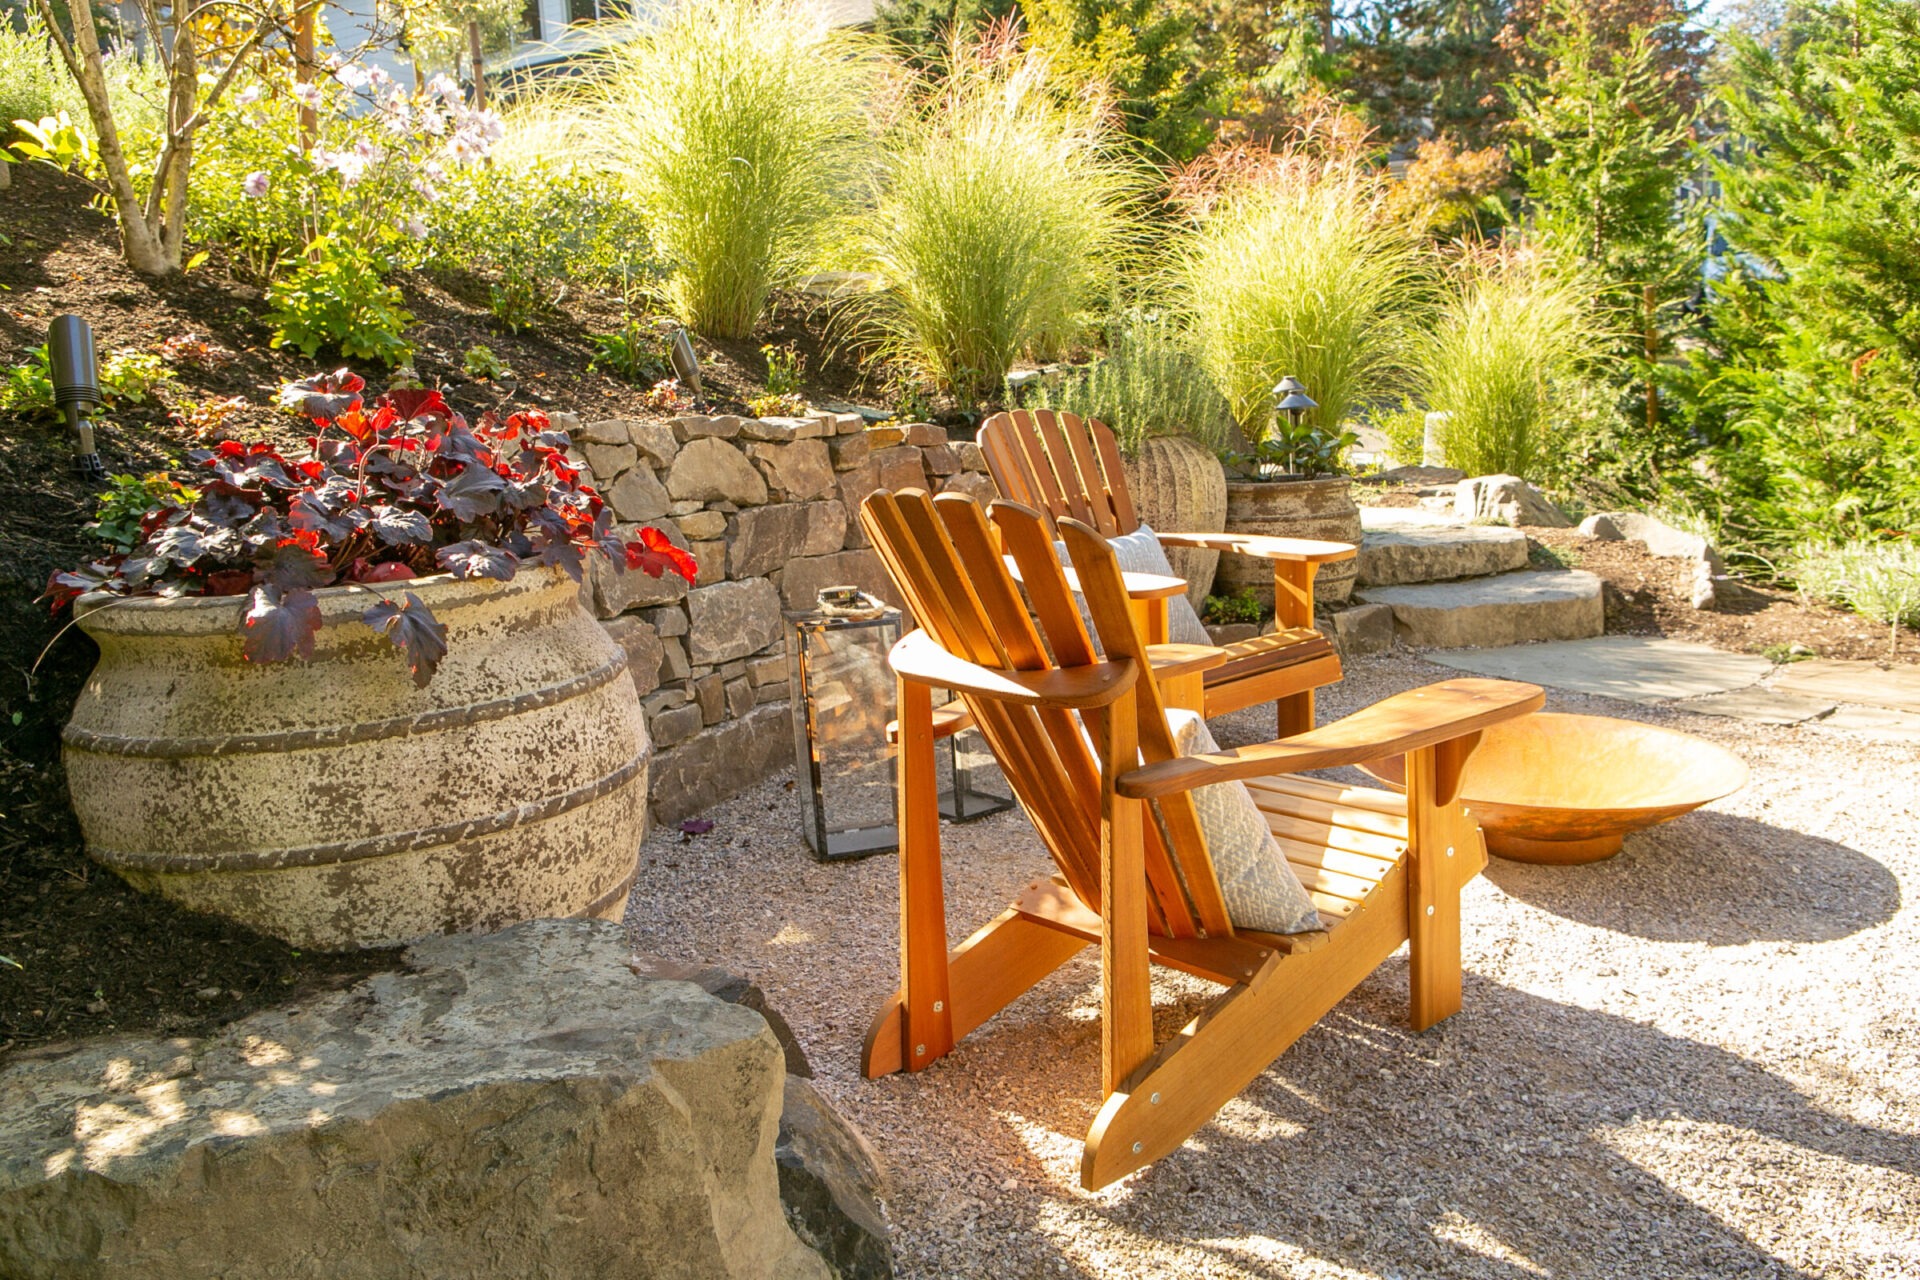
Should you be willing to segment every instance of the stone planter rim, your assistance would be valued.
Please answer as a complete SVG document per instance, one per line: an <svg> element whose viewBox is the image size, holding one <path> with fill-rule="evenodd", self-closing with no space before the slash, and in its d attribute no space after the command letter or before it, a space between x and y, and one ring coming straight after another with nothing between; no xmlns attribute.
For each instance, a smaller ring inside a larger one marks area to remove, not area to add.
<svg viewBox="0 0 1920 1280"><path fill-rule="evenodd" d="M232 633L246 606L246 596L123 596L107 591L91 591L75 599L74 617L88 633L200 636ZM446 573L389 583L349 583L314 589L325 627L339 622L358 622L363 611L377 599L398 599L411 590L435 608L456 608L483 597L497 597L547 589L564 570L555 566L522 565L511 582L488 579L460 579Z"/></svg>

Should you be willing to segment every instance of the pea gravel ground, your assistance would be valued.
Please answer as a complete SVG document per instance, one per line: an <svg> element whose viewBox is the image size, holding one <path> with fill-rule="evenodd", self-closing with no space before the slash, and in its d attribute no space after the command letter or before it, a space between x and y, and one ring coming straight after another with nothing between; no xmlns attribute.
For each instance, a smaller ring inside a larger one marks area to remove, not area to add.
<svg viewBox="0 0 1920 1280"><path fill-rule="evenodd" d="M1550 695L1549 707L1660 722L1726 744L1754 768L1746 791L1629 842L1619 858L1583 868L1536 867L1497 860L1466 894L1465 1011L1419 1036L1406 1029L1406 953L1390 960L1174 1155L1098 1194L1077 1188L1078 1153L1098 1100L1098 962L1090 949L919 1076L861 1081L857 1053L870 1016L898 981L894 859L820 866L805 853L792 786L770 782L712 812L714 831L694 838L667 831L647 844L627 921L639 950L723 965L758 980L808 1048L823 1092L863 1129L887 1166L897 1268L906 1277L1656 1277L1918 1277L1920 1262L1920 749L1814 725L1776 728L1594 698ZM956 942L1051 864L1016 812L944 831L950 927ZM1346 682L1323 695L1323 719L1454 672L1403 655L1350 665ZM1163 1036L1204 1005L1213 987L1163 972L1154 980ZM1252 711L1214 724L1228 745L1265 738L1263 717Z"/></svg>

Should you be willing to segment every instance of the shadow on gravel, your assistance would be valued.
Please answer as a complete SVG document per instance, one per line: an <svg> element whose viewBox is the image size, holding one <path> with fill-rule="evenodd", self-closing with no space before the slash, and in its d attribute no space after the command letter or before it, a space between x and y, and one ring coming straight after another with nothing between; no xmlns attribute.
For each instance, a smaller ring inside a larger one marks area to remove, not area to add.
<svg viewBox="0 0 1920 1280"><path fill-rule="evenodd" d="M1826 839L1729 814L1700 811L1653 829L1628 835L1623 852L1612 859L1582 866L1543 866L1492 858L1484 875L1510 896L1569 920L1654 941L1738 945L1757 941L1824 942L1846 937L1889 920L1902 904L1898 881L1883 864L1862 852Z"/></svg>
<svg viewBox="0 0 1920 1280"><path fill-rule="evenodd" d="M1395 960L1291 1050L1180 1151L1138 1175L1100 1212L1123 1229L1212 1253L1233 1273L1290 1280L1303 1254L1372 1276L1619 1278L1792 1277L1900 1264L1899 1184L1920 1169L1920 1139L1854 1122L1820 1107L1788 1082L1729 1052L1617 1017L1549 1000L1468 975L1464 1013L1418 1036L1399 1021L1406 993L1404 960ZM1785 1237L1821 1253L1812 1272L1789 1264L1766 1246ZM1844 1241L1807 1217L1810 1201L1853 1231Z"/></svg>

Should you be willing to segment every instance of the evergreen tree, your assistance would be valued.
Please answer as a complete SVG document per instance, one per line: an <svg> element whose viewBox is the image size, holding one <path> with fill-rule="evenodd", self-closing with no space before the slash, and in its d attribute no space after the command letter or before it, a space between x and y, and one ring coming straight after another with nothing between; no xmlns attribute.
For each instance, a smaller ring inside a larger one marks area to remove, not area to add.
<svg viewBox="0 0 1920 1280"><path fill-rule="evenodd" d="M1736 140L1716 170L1722 186L1729 276L1713 284L1713 350L1696 363L1697 421L1727 443L1723 465L1760 512L1754 532L1763 540L1782 544L1809 535L1835 539L1914 530L1920 523L1920 172L1920 9L1908 0L1827 0L1797 10L1784 37L1768 45L1736 33L1725 102Z"/></svg>
<svg viewBox="0 0 1920 1280"><path fill-rule="evenodd" d="M1613 458L1589 458L1589 465L1614 473L1604 478L1644 492L1658 487L1662 472L1687 450L1685 438L1663 412L1659 389L1677 330L1688 322L1684 305L1694 293L1699 244L1678 215L1681 184L1686 176L1691 131L1658 65L1662 40L1658 29L1634 29L1610 47L1585 7L1563 0L1538 47L1543 70L1515 84L1515 168L1522 178L1538 239L1565 262L1576 264L1597 282L1604 314L1622 338L1618 353L1639 387L1633 429L1605 433L1588 444Z"/></svg>
<svg viewBox="0 0 1920 1280"><path fill-rule="evenodd" d="M1211 141L1213 128L1206 112L1228 81L1219 69L1203 62L1195 37L1196 18L1191 10L1159 0L1023 0L1025 20L1032 46L1046 53L1066 83L1106 82L1131 136L1145 143L1158 159L1179 162L1196 156Z"/></svg>

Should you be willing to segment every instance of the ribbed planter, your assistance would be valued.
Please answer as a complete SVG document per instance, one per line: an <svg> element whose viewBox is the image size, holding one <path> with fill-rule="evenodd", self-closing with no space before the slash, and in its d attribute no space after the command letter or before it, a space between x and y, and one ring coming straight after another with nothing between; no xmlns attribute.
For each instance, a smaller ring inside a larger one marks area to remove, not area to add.
<svg viewBox="0 0 1920 1280"><path fill-rule="evenodd" d="M651 745L623 651L580 605L577 586L557 569L525 569L510 583L433 578L376 588L328 588L318 592L324 619L311 662L244 663L237 628L243 606L235 598L144 599L82 598L76 612L102 652L64 734L68 782L91 856L134 885L311 949L391 945L422 934L494 930L531 917L621 915L644 832ZM357 619L377 595L414 590L448 628L449 652L428 687L416 689L397 650Z"/></svg>
<svg viewBox="0 0 1920 1280"><path fill-rule="evenodd" d="M1308 480L1228 481L1226 531L1241 534L1292 537L1359 544L1362 536L1359 510L1353 499L1351 477L1337 476ZM1223 555L1215 581L1224 590L1250 589L1270 608L1274 597L1271 563L1230 553ZM1349 600L1357 570L1357 558L1320 566L1316 579L1315 600L1337 603Z"/></svg>
<svg viewBox="0 0 1920 1280"><path fill-rule="evenodd" d="M1225 474L1219 460L1205 447L1185 436L1157 436L1146 439L1137 458L1122 459L1129 494L1140 520L1159 532L1219 533L1226 527L1227 495ZM1188 582L1188 598L1197 612L1202 609L1213 584L1220 552L1200 549L1168 548L1167 554L1174 573Z"/></svg>

